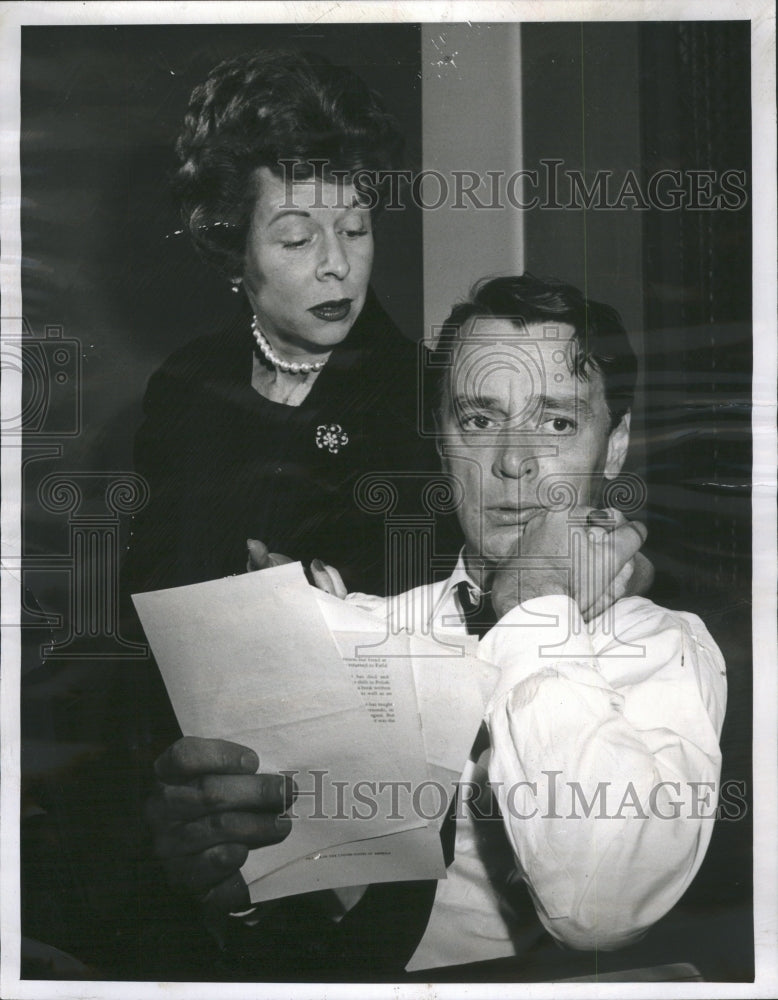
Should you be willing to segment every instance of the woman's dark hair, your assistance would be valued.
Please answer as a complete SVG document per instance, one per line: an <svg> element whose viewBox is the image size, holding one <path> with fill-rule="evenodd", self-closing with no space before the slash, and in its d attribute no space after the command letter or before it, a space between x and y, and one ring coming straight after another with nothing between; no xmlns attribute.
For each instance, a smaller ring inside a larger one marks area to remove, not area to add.
<svg viewBox="0 0 778 1000"><path fill-rule="evenodd" d="M572 375L587 380L591 371L600 372L613 429L632 406L637 375L637 360L619 314L610 306L587 298L575 287L555 279L540 279L526 273L518 276L484 279L476 284L467 300L454 306L441 329L435 352L451 359L448 366L435 365L439 374L433 400L438 410L444 403L454 352L462 327L473 318L484 317L506 319L519 328L534 324L568 324L573 327L575 349L571 357Z"/></svg>
<svg viewBox="0 0 778 1000"><path fill-rule="evenodd" d="M353 73L314 54L280 50L247 53L222 62L193 90L176 150L181 164L174 179L185 227L201 254L230 278L242 273L248 227L257 192L253 179L255 169L264 166L280 177L302 181L316 175L351 179L357 173L387 172L398 167L404 143L395 119L385 109L380 97Z"/></svg>

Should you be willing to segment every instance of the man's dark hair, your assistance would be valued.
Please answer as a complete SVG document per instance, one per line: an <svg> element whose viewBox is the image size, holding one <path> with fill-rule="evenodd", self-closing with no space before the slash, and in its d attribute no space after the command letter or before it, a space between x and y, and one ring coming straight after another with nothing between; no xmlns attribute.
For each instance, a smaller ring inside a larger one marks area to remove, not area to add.
<svg viewBox="0 0 778 1000"><path fill-rule="evenodd" d="M472 318L494 318L508 320L516 326L568 324L573 328L575 349L571 357L572 373L580 379L587 379L593 370L603 377L605 396L614 429L632 405L637 374L637 360L619 315L611 306L586 298L576 287L554 279L539 279L526 272L522 275L484 279L475 285L468 299L455 305L442 327L435 350L439 357L452 357L463 326ZM436 365L438 376L433 399L437 410L444 404L451 367Z"/></svg>
<svg viewBox="0 0 778 1000"><path fill-rule="evenodd" d="M379 96L352 72L311 53L278 50L249 52L219 63L193 91L176 149L181 164L174 180L185 226L201 254L230 278L241 274L249 222L257 194L253 172L263 165L282 179L306 180L312 177L350 179L356 174L388 172L399 165L404 141L394 118L387 112ZM378 181L374 190L380 199L382 192Z"/></svg>

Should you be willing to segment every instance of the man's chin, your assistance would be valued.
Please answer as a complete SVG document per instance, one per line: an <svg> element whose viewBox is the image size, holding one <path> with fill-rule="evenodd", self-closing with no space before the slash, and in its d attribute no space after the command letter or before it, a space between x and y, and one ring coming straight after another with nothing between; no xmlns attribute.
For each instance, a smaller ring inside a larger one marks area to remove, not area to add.
<svg viewBox="0 0 778 1000"><path fill-rule="evenodd" d="M514 524L508 527L503 527L490 531L483 540L482 547L484 558L494 563L498 563L511 556L515 555L519 549L525 526L521 524Z"/></svg>

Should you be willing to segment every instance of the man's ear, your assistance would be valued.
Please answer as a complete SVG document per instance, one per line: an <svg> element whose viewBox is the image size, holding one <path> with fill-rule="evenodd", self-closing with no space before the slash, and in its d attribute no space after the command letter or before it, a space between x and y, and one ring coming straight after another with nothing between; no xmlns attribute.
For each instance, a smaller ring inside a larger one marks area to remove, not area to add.
<svg viewBox="0 0 778 1000"><path fill-rule="evenodd" d="M629 410L622 417L617 426L611 431L608 441L606 460L603 472L605 478L612 479L618 475L625 461L629 444L631 415Z"/></svg>

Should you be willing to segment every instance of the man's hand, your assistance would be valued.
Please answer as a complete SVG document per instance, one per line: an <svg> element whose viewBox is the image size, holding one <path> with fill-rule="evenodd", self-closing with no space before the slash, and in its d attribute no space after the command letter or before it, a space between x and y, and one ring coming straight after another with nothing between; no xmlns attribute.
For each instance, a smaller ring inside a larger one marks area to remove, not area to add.
<svg viewBox="0 0 778 1000"><path fill-rule="evenodd" d="M226 913L248 908L250 904L247 887L239 871L251 849L278 843L291 831L291 819L283 814L293 801L294 785L290 778L277 774L256 774L259 763L256 753L245 746L222 740L183 737L160 755L154 766L158 781L156 791L147 802L147 817L153 830L155 854L163 863L170 885L195 895L214 913Z"/></svg>
<svg viewBox="0 0 778 1000"><path fill-rule="evenodd" d="M634 570L626 581L624 593L616 596L615 601L622 597L643 596L651 589L655 575L654 565L648 557L639 551L635 555L629 564Z"/></svg>
<svg viewBox="0 0 778 1000"><path fill-rule="evenodd" d="M586 621L601 613L616 600L626 594L631 580L637 576L641 588L647 589L652 577L652 566L638 554L647 534L643 523L627 520L618 510L590 511L579 507L573 511L541 512L527 522L515 555L494 573L491 586L492 602L498 618L520 603L534 597L561 594L574 598Z"/></svg>

